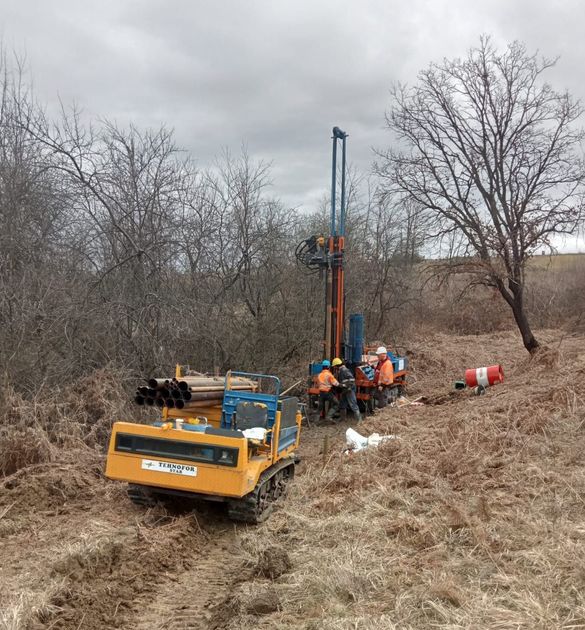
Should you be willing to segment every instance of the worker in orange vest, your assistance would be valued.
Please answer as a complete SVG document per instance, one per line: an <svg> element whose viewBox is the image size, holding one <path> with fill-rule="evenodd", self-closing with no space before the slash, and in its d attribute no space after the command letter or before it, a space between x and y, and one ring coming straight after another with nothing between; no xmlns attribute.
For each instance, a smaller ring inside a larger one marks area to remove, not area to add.
<svg viewBox="0 0 585 630"><path fill-rule="evenodd" d="M377 406L381 408L387 406L390 391L394 378L392 361L388 358L387 349L383 346L379 346L376 352L378 358L378 362L375 369L374 380L374 384L377 389L376 396Z"/></svg>
<svg viewBox="0 0 585 630"><path fill-rule="evenodd" d="M331 419L337 410L338 410L339 404L337 399L332 392L332 387L339 387L339 383L330 370L330 361L325 359L322 363L322 370L318 376L319 398L319 408L321 417L324 417L326 404L329 403L329 409L326 416L327 419Z"/></svg>

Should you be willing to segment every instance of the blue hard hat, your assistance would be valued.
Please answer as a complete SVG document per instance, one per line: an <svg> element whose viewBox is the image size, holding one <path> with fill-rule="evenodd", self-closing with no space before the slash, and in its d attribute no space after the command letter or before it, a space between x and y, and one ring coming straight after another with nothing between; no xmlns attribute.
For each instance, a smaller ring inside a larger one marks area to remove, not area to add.
<svg viewBox="0 0 585 630"><path fill-rule="evenodd" d="M322 362L322 366L325 367L330 367L330 362L329 360L325 360Z"/></svg>

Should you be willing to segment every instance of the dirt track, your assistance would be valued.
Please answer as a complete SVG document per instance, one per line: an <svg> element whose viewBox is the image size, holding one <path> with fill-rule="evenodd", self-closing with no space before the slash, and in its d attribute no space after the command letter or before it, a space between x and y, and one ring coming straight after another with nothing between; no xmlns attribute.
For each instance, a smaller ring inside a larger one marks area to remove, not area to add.
<svg viewBox="0 0 585 630"><path fill-rule="evenodd" d="M194 512L182 506L173 514L160 507L147 510L134 506L125 495L123 484L112 483L102 477L103 459L81 451L70 455L72 461L33 467L6 478L0 487L0 554L2 565L2 588L0 592L0 608L8 612L0 623L0 628L104 629L116 627L135 630L155 630L222 628L230 591L253 574L255 568L240 547L240 537L250 528L229 522L218 505L203 506ZM323 431L334 432L335 427L313 428L304 435L304 451L308 454L315 450Z"/></svg>
<svg viewBox="0 0 585 630"><path fill-rule="evenodd" d="M230 586L242 577L240 566L230 561L235 551L233 547L237 541L237 533L226 527L217 530L213 538L209 538L189 568L174 575L161 582L154 593L137 596L127 616L126 627L138 630L181 630L185 628L201 629L210 627L214 619L213 609L224 600L229 591Z"/></svg>

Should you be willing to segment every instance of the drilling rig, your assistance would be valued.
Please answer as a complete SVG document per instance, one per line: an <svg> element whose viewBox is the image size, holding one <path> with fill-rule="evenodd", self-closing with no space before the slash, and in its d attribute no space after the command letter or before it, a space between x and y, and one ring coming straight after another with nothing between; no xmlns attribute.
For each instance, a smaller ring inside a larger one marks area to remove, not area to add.
<svg viewBox="0 0 585 630"><path fill-rule="evenodd" d="M330 236L313 235L298 244L295 253L298 262L310 271L325 276L325 322L322 360L313 362L309 364L308 395L312 410L317 406L319 391L316 379L323 368L323 360L331 361L336 357L342 358L355 376L356 384L356 396L362 411L373 411L375 406L374 370L370 348L364 344L364 315L358 313L349 315L349 336L346 332L344 255L347 201L346 190L347 154L346 150L348 134L336 126L332 131L331 209L330 216ZM391 397L396 398L402 391L406 383L408 361L406 357L387 352L394 368L394 381L391 388ZM341 174L339 207L337 207L338 168ZM338 152L341 144L341 166L338 165Z"/></svg>

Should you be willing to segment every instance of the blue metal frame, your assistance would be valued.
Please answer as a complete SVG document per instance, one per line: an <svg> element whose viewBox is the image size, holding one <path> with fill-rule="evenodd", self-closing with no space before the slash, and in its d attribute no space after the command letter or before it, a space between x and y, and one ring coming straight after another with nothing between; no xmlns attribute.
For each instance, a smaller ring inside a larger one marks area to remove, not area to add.
<svg viewBox="0 0 585 630"><path fill-rule="evenodd" d="M298 430L298 426L296 424L293 426L282 428L281 426L280 432L278 446L277 450L279 453L292 445L296 442Z"/></svg>
<svg viewBox="0 0 585 630"><path fill-rule="evenodd" d="M275 383L275 394L268 394L260 392L236 391L229 389L227 375L225 381L222 411L221 428L228 429L234 429L233 417L238 403L243 401L261 403L265 404L267 408L267 428L272 429L276 421L276 415L280 402L279 398L281 385L280 378L270 375L233 371L230 376L239 376L254 379L269 379ZM279 453L288 448L296 442L299 427L295 424L294 426L286 427L280 429L277 451ZM272 443L272 434L268 433L267 443Z"/></svg>
<svg viewBox="0 0 585 630"><path fill-rule="evenodd" d="M348 134L343 131L338 127L334 127L332 131L333 135L332 138L333 142L332 149L332 171L331 194L331 236L344 236L345 230L345 213L346 165L346 141ZM339 232L336 231L336 180L337 174L336 170L337 166L337 144L339 139L342 143L342 170L341 193L339 224Z"/></svg>
<svg viewBox="0 0 585 630"><path fill-rule="evenodd" d="M229 429L233 429L233 415L236 409L237 404L242 401L251 402L259 402L265 404L267 408L268 418L267 426L270 430L274 425L276 418L276 413L278 406L278 399L280 391L280 378L269 375L233 371L230 376L240 376L255 379L269 379L275 382L275 394L268 394L260 392L240 391L235 391L228 388L228 378L225 379L224 394L222 410L221 428Z"/></svg>

